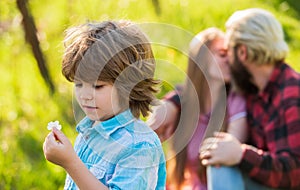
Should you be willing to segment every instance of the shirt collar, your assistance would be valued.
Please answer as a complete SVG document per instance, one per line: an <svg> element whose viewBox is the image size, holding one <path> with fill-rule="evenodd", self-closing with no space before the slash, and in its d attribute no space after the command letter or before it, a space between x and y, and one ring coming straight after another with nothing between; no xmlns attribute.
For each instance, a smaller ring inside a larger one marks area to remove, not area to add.
<svg viewBox="0 0 300 190"><path fill-rule="evenodd" d="M275 66L273 71L268 82L266 86L262 92L258 94L258 97L262 98L265 102L267 102L272 94L272 92L274 88L275 85L276 87L277 82L280 78L280 76L282 72L285 68L286 64L282 63L279 64Z"/></svg>
<svg viewBox="0 0 300 190"><path fill-rule="evenodd" d="M109 138L110 135L120 128L124 127L132 122L136 120L136 119L132 114L129 108L123 112L105 121L100 122L95 126L93 127L95 130L106 138ZM92 127L92 124L95 122L87 117L86 117L77 125L76 129L79 133L83 133L86 130Z"/></svg>

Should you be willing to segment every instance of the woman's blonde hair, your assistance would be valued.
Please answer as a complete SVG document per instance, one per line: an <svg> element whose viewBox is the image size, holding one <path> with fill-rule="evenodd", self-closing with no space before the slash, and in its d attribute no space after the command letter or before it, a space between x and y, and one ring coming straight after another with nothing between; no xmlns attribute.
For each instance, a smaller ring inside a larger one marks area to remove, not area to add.
<svg viewBox="0 0 300 190"><path fill-rule="evenodd" d="M271 13L265 10L257 8L252 8L244 10L237 11L230 17L226 23L226 26L228 38L228 46L234 47L238 45L243 44L247 46L248 60L256 63L257 64L274 64L278 62L283 61L287 55L288 51L288 47L284 39L284 35L283 30L281 25L275 18Z"/></svg>
<svg viewBox="0 0 300 190"><path fill-rule="evenodd" d="M146 35L134 24L128 21L106 21L99 23L95 23L91 22L75 27L68 29L64 40L65 47L65 51L62 62L62 72L66 79L72 82L75 80L82 80L90 83L94 83L98 80L108 82L116 87L120 105L128 107L137 119L140 115L147 116L150 109L150 104L157 102L154 93L158 91L156 86L160 82L153 79L155 67L155 61L150 43Z"/></svg>
<svg viewBox="0 0 300 190"><path fill-rule="evenodd" d="M216 40L224 38L224 34L219 28L211 27L200 32L193 38L190 44L186 81L183 88L181 100L182 102L181 106L180 121L178 121L178 125L174 134L174 138L171 142L172 151L176 152L175 158L170 159L167 163L167 183L173 184L175 189L180 189L184 181L184 173L187 160L187 146L186 142L191 138L198 124L199 114L204 114L205 109L204 106L207 98L203 93L210 90L208 78L208 65L213 64L215 61L210 49L212 45ZM199 176L203 181L205 177L205 168L201 167L199 170ZM225 111L222 109L218 109L219 104L218 106L213 108L212 113L214 115L216 111ZM198 164L201 164L200 159ZM199 139L200 142L203 139Z"/></svg>

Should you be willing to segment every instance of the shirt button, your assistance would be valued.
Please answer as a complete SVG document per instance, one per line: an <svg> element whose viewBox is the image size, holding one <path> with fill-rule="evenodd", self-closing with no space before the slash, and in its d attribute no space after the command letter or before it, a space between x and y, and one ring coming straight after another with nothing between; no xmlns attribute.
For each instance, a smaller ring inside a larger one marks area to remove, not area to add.
<svg viewBox="0 0 300 190"><path fill-rule="evenodd" d="M89 135L88 135L83 138L86 140L90 139L89 138Z"/></svg>

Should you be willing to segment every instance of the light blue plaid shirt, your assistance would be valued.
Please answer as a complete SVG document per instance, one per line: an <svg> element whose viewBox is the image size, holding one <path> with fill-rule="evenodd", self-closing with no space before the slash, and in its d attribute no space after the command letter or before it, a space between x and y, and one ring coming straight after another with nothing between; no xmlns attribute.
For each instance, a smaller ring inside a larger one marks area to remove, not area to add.
<svg viewBox="0 0 300 190"><path fill-rule="evenodd" d="M100 123L92 128L93 121L86 117L81 121L79 123L76 128L79 133L76 139L74 147L75 150L78 155L92 174L110 189L151 190L158 189L165 189L166 175L165 159L161 144L159 139L153 130L148 127L144 122L133 117L129 109L126 111L106 121ZM78 189L71 177L67 175L64 189L71 190Z"/></svg>

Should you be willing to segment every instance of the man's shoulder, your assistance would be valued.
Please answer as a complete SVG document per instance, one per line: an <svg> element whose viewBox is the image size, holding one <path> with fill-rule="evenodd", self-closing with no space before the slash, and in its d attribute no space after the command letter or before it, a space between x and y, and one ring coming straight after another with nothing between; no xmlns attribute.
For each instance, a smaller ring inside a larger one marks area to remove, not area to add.
<svg viewBox="0 0 300 190"><path fill-rule="evenodd" d="M281 66L281 70L284 71L281 73L285 75L284 76L286 79L300 81L300 73L298 72L292 67L289 64L285 63Z"/></svg>
<svg viewBox="0 0 300 190"><path fill-rule="evenodd" d="M277 73L273 78L272 82L275 82L280 89L282 90L288 88L300 88L300 73L299 73L293 68L289 65L285 63L283 63L276 68L275 73Z"/></svg>
<svg viewBox="0 0 300 190"><path fill-rule="evenodd" d="M299 95L300 89L300 74L289 65L288 64L284 64L280 67L281 69L280 76L278 77L278 81L277 85L280 93L277 95L280 95L282 104L287 104L286 100L287 101L298 101L300 97Z"/></svg>

